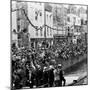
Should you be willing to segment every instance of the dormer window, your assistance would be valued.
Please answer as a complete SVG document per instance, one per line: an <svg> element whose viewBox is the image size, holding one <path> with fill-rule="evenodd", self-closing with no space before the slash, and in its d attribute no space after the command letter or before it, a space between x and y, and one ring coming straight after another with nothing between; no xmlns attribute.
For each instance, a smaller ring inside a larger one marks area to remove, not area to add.
<svg viewBox="0 0 90 90"><path fill-rule="evenodd" d="M35 12L35 20L39 19L38 18L38 14L36 10Z"/></svg>

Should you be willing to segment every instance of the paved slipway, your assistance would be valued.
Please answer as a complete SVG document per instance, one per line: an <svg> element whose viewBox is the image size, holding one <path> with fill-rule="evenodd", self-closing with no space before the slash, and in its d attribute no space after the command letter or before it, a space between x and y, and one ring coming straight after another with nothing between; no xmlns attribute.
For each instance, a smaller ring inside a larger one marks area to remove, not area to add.
<svg viewBox="0 0 90 90"><path fill-rule="evenodd" d="M88 70L87 68L88 66L86 60L83 61L70 68L69 69L66 73L65 77L66 81L66 85L68 85L72 83L73 83L74 80L79 80L86 76L88 76L88 72L87 74ZM78 83L74 85L84 85L88 84L88 82L87 77L85 78Z"/></svg>

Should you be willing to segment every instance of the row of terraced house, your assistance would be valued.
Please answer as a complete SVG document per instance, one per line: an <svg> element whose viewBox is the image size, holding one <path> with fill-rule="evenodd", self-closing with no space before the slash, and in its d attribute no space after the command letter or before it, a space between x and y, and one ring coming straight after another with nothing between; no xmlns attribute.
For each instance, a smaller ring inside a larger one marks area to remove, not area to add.
<svg viewBox="0 0 90 90"><path fill-rule="evenodd" d="M86 26L87 28L87 7L86 10L82 7L79 7L79 9L75 8L75 6L71 5L67 7L68 6L63 4L55 5L57 4L52 4L37 2L20 2L12 1L12 13L11 11L12 19L12 29L11 27L12 33L12 45L13 43L15 44L19 47L24 46L36 48L37 47L41 47L44 41L48 43L49 47L51 44L52 46L54 42L53 42L55 37L59 38L66 37L68 34L68 28L70 29L69 32L73 37L72 36L71 40L72 38L74 43L76 39L81 37L82 32L87 33ZM85 27L85 29L84 31L82 27ZM23 8L25 11L25 12L22 10ZM38 28L40 29L37 29Z"/></svg>

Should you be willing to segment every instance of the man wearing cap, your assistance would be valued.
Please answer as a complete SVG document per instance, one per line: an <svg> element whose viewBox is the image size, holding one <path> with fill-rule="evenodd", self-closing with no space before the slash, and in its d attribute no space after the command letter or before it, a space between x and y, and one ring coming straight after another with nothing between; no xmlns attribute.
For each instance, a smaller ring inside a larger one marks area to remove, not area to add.
<svg viewBox="0 0 90 90"><path fill-rule="evenodd" d="M45 67L43 69L43 84L47 84L48 82L48 69L49 68Z"/></svg>
<svg viewBox="0 0 90 90"><path fill-rule="evenodd" d="M64 77L64 71L62 69L62 65L60 64L58 65L59 73L60 81L59 82L59 86L66 86L65 85L66 81ZM62 84L62 82L64 82L63 85Z"/></svg>
<svg viewBox="0 0 90 90"><path fill-rule="evenodd" d="M51 65L50 64L48 75L49 80L48 83L49 81L49 86L52 87L54 82L54 71L53 73L54 67Z"/></svg>

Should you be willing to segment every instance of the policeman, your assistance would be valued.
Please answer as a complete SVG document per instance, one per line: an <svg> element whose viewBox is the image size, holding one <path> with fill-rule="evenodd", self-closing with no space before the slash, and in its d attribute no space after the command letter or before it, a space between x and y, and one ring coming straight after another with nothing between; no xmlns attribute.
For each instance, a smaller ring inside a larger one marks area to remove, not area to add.
<svg viewBox="0 0 90 90"><path fill-rule="evenodd" d="M43 69L43 84L47 84L48 82L48 70L47 69L49 68L45 67Z"/></svg>
<svg viewBox="0 0 90 90"><path fill-rule="evenodd" d="M48 82L50 87L52 87L54 83L54 74L53 70L54 72L54 67L51 65L50 64L48 76L49 77L49 81Z"/></svg>
<svg viewBox="0 0 90 90"><path fill-rule="evenodd" d="M66 81L64 77L64 71L62 69L62 65L60 64L58 64L59 74L60 81L59 82L59 86L66 86L65 85ZM62 84L63 82L63 85Z"/></svg>

